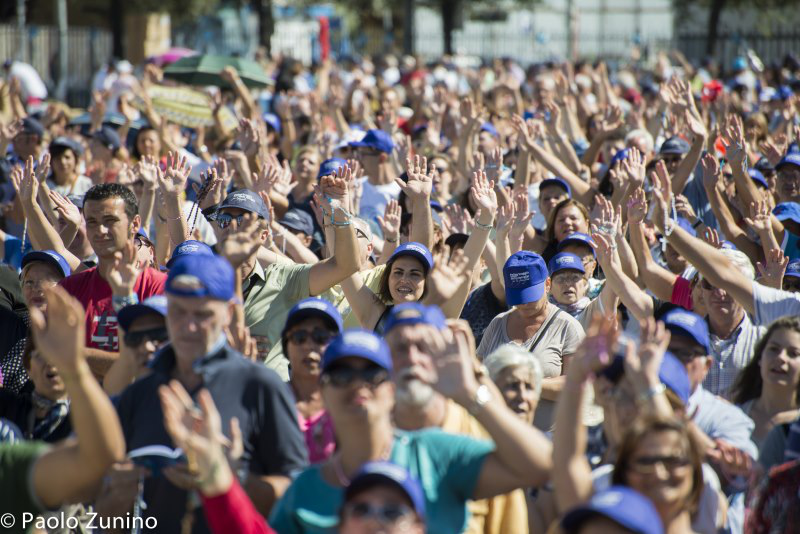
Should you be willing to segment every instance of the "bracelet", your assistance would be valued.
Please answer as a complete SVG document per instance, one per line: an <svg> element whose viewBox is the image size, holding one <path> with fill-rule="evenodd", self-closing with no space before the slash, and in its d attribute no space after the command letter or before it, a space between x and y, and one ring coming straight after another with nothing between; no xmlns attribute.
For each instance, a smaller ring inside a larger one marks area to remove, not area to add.
<svg viewBox="0 0 800 534"><path fill-rule="evenodd" d="M390 239L386 237L384 239L385 242L393 243L397 243L398 241L398 237L393 238L395 239Z"/></svg>
<svg viewBox="0 0 800 534"><path fill-rule="evenodd" d="M348 211L343 208L339 206L333 206L332 204L332 208L330 218L330 222L333 226L340 227L347 226L351 224L352 220L352 215ZM338 210L344 214L346 218L346 220L342 222L336 222L334 218L336 210Z"/></svg>
<svg viewBox="0 0 800 534"><path fill-rule="evenodd" d="M667 388L665 384L661 383L655 386L640 394L637 399L636 404L640 405L648 401L656 396L661 394L665 392Z"/></svg>
<svg viewBox="0 0 800 534"><path fill-rule="evenodd" d="M693 229L697 229L699 226L703 224L703 222L702 220L698 218L698 219L692 226Z"/></svg>
<svg viewBox="0 0 800 534"><path fill-rule="evenodd" d="M493 227L491 223L487 225L482 224L477 218L474 222L477 227L490 231L494 228Z"/></svg>

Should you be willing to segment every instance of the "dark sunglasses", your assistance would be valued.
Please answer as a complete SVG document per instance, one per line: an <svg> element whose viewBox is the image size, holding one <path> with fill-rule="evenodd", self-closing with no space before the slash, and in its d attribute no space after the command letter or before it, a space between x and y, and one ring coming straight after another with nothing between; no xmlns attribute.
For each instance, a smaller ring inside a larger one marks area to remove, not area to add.
<svg viewBox="0 0 800 534"><path fill-rule="evenodd" d="M688 458L677 456L653 456L651 457L642 457L635 459L631 463L631 468L636 471L642 473L654 473L658 464L662 465L669 472L688 466L691 462Z"/></svg>
<svg viewBox="0 0 800 534"><path fill-rule="evenodd" d="M403 518L413 515L414 511L406 505L402 504L387 504L383 506L374 506L369 503L359 502L361 503L350 504L346 505L345 509L347 514L353 518L362 519L373 519L384 525L392 524Z"/></svg>
<svg viewBox="0 0 800 534"><path fill-rule="evenodd" d="M139 249L143 246L146 246L151 247L152 243L144 239L137 237L134 239L134 243L137 249Z"/></svg>
<svg viewBox="0 0 800 534"><path fill-rule="evenodd" d="M148 340L150 340L158 344L165 342L168 338L168 334L167 329L162 327L163 328L155 328L147 330L126 333L124 337L124 341L126 345L132 348L136 348Z"/></svg>
<svg viewBox="0 0 800 534"><path fill-rule="evenodd" d="M715 287L710 284L707 280L708 279L703 278L700 284L702 289L706 290L711 291L715 289Z"/></svg>
<svg viewBox="0 0 800 534"><path fill-rule="evenodd" d="M320 379L322 384L329 384L335 387L342 388L346 387L357 381L363 382L372 387L376 387L388 380L389 375L387 370L375 364L359 369L343 365L338 365L327 370L321 375Z"/></svg>
<svg viewBox="0 0 800 534"><path fill-rule="evenodd" d="M319 345L327 345L333 336L334 335L330 331L322 328L315 328L311 331L302 329L296 330L287 335L287 340L292 343L297 345L301 345L305 343L310 339L315 343Z"/></svg>
<svg viewBox="0 0 800 534"><path fill-rule="evenodd" d="M215 221L221 229L223 229L229 226L234 219L237 223L237 225L241 226L245 216L245 214L241 214L236 216L233 216L227 213L218 213L215 217Z"/></svg>

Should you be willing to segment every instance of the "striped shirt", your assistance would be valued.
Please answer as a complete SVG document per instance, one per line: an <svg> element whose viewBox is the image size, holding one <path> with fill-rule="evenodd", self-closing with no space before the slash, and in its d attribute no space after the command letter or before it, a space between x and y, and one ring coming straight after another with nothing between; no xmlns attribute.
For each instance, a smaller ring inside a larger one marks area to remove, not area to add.
<svg viewBox="0 0 800 534"><path fill-rule="evenodd" d="M709 371L703 383L703 387L714 395L718 395L729 401L731 388L742 369L750 362L754 354L754 347L766 330L764 327L756 326L751 321L749 316L745 312L743 320L728 338L722 339L710 333L712 363Z"/></svg>

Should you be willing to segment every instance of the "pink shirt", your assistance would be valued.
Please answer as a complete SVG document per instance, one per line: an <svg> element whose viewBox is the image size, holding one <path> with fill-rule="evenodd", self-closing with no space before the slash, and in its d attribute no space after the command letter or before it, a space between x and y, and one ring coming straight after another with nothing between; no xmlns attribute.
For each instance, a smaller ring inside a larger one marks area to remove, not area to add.
<svg viewBox="0 0 800 534"><path fill-rule="evenodd" d="M332 455L336 447L334 431L332 421L327 411L323 410L307 419L298 413L298 420L301 431L304 433L306 444L308 450L310 463L318 463L323 461Z"/></svg>

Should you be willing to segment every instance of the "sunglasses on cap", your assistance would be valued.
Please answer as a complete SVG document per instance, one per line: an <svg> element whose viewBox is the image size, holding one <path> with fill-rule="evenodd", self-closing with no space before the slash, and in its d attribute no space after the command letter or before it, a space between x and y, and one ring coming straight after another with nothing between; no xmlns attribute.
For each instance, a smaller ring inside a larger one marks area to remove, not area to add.
<svg viewBox="0 0 800 534"><path fill-rule="evenodd" d="M329 384L338 388L343 388L349 386L357 381L363 382L372 387L377 387L388 380L389 374L387 370L375 364L371 364L363 368L357 368L344 365L336 365L323 372L320 378L321 383L325 385Z"/></svg>
<svg viewBox="0 0 800 534"><path fill-rule="evenodd" d="M132 348L136 348L148 340L152 341L158 345L168 340L168 333L166 328L162 327L134 332L129 332L125 334L124 339L126 345Z"/></svg>
<svg viewBox="0 0 800 534"><path fill-rule="evenodd" d="M334 335L333 333L328 330L321 328L315 328L312 330L301 329L295 330L287 335L287 340L291 343L298 345L301 345L305 343L310 339L315 343L319 345L327 345Z"/></svg>
<svg viewBox="0 0 800 534"><path fill-rule="evenodd" d="M406 518L410 518L414 513L413 509L404 504L388 504L381 506L363 502L352 504L345 505L345 514L352 518L366 520L373 519L384 525L390 525Z"/></svg>

